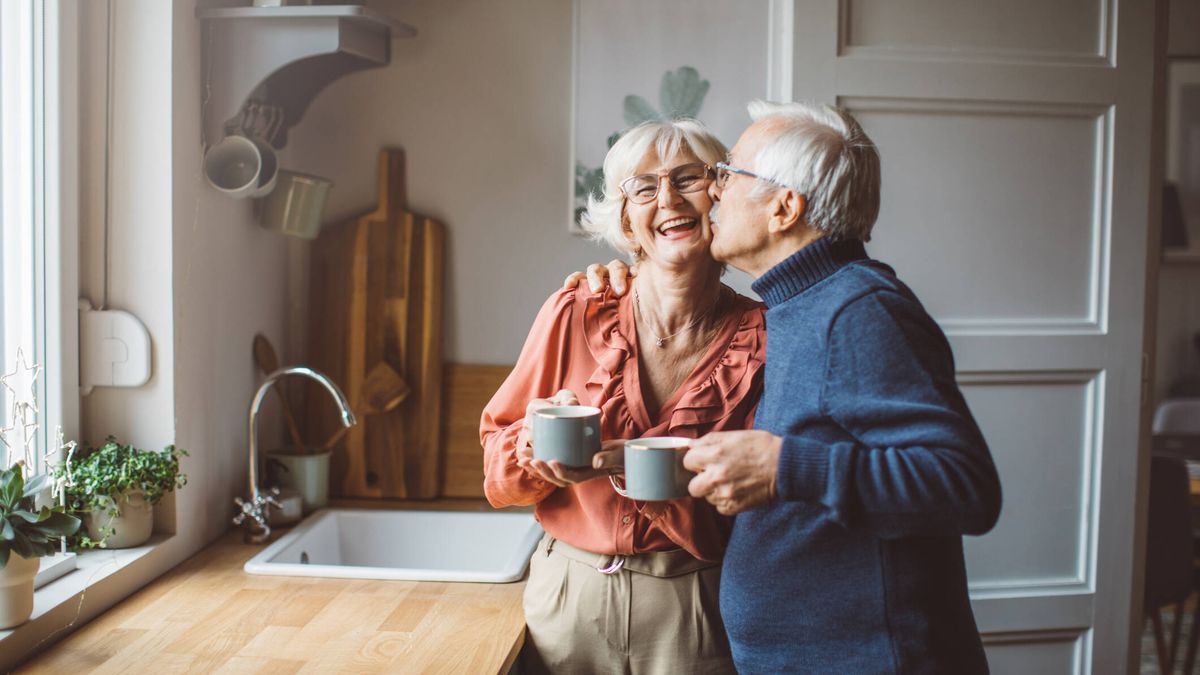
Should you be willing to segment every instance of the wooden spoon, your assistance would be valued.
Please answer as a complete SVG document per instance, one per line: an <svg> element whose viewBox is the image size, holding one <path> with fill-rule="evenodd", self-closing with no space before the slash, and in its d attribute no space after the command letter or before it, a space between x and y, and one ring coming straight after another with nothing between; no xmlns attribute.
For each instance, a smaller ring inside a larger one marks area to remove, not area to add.
<svg viewBox="0 0 1200 675"><path fill-rule="evenodd" d="M256 334L253 340L253 353L256 364L267 376L280 368L276 352L273 346L267 338L261 334ZM281 400L283 414L289 433L294 445L299 449L304 448L299 431L289 406L287 396L276 381L277 392Z"/></svg>
<svg viewBox="0 0 1200 675"><path fill-rule="evenodd" d="M393 411L411 394L411 389L407 382L386 362L379 362L367 375L362 386L362 401L361 410L356 410L355 414L363 417ZM322 449L328 451L349 431L349 427L340 428L323 444Z"/></svg>

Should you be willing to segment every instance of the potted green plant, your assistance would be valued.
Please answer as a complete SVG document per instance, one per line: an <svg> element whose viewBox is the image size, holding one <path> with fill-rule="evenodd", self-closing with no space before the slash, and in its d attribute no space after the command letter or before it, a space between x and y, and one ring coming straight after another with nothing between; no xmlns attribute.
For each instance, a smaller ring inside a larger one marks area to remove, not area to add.
<svg viewBox="0 0 1200 675"><path fill-rule="evenodd" d="M69 478L66 490L67 506L73 512L82 516L86 530L76 542L80 547L126 548L142 544L151 536L153 522L153 507L168 493L186 485L186 476L179 472L179 457L188 455L185 450L169 445L160 452L141 450L133 446L119 443L115 437L109 436L104 444L97 448L90 447L75 456L69 467L65 464L55 470L57 475Z"/></svg>
<svg viewBox="0 0 1200 675"><path fill-rule="evenodd" d="M47 476L43 474L25 482L21 463L0 472L0 629L10 628L25 622L32 613L35 577L39 567L39 558L55 554L60 539L75 533L80 528L80 519L66 513L62 506L35 508L35 497L46 485Z"/></svg>

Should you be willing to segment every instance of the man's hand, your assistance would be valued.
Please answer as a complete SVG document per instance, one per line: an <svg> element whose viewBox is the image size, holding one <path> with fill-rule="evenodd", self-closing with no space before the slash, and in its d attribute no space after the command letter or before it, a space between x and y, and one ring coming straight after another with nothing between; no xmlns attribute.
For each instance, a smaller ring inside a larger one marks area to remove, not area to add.
<svg viewBox="0 0 1200 675"><path fill-rule="evenodd" d="M767 504L774 498L777 469L782 438L764 431L753 430L749 431L713 432L695 441L683 459L684 467L699 474L689 482L689 491L692 496L705 499L712 504L724 515L732 515Z"/></svg>
<svg viewBox="0 0 1200 675"><path fill-rule="evenodd" d="M586 272L574 272L565 279L563 289L569 289L575 287L586 278L591 292L595 293L600 291L611 284L614 294L621 297L628 289L628 281L637 275L637 267L631 267L619 259L613 259L606 267L599 264L589 265Z"/></svg>

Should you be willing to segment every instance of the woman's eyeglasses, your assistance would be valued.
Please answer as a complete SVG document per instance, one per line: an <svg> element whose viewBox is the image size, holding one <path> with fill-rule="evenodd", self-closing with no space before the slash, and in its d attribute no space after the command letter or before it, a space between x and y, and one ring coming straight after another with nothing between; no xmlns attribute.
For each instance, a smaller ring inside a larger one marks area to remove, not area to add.
<svg viewBox="0 0 1200 675"><path fill-rule="evenodd" d="M707 188L714 174L712 167L702 163L692 163L676 167L668 172L660 174L643 174L630 177L620 184L621 191L630 202L637 204L644 204L654 201L657 197L662 178L666 177L675 192L683 194L698 192Z"/></svg>

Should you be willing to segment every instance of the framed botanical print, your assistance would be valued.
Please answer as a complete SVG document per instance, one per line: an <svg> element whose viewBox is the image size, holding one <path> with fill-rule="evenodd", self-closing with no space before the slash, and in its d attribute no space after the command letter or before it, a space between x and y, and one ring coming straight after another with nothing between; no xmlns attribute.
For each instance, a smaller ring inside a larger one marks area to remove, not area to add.
<svg viewBox="0 0 1200 675"><path fill-rule="evenodd" d="M1167 124L1167 179L1174 187L1178 197L1177 204L1182 213L1182 219L1186 225L1185 239L1193 249L1200 247L1200 59L1171 60L1168 69Z"/></svg>

